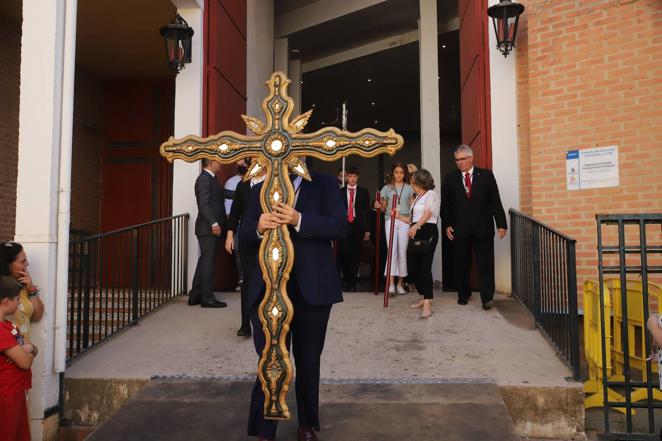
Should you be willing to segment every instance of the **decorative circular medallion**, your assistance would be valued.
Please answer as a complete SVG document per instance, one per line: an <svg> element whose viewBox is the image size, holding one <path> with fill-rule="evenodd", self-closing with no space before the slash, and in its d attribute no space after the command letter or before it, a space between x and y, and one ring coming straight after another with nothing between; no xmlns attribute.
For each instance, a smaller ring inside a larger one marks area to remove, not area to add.
<svg viewBox="0 0 662 441"><path fill-rule="evenodd" d="M287 138L283 135L279 133L276 133L272 135L267 137L264 142L264 145L268 153L274 156L283 156L287 151L289 147L289 142Z"/></svg>

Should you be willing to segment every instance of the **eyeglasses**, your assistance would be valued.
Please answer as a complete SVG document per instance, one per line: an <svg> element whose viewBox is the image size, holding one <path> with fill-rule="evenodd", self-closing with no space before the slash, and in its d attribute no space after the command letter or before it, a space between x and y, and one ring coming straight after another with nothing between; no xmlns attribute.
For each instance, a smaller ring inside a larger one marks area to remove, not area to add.
<svg viewBox="0 0 662 441"><path fill-rule="evenodd" d="M467 157L455 158L455 162L462 162L467 160L472 157L470 156Z"/></svg>

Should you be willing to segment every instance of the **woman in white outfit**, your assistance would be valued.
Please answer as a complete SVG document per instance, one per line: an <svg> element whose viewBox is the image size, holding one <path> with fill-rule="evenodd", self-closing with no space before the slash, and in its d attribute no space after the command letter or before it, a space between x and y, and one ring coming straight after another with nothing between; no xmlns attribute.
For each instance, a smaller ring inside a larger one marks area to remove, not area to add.
<svg viewBox="0 0 662 441"><path fill-rule="evenodd" d="M429 171L422 169L415 172L412 178L411 184L417 196L411 206L411 225L408 235L411 239L408 249L408 262L410 270L409 277L415 285L418 292L422 297L419 301L409 307L416 309L422 309L420 318L429 318L432 314L431 306L433 297L433 278L431 270L435 250L438 240L438 223L440 208L440 198L434 190L435 186L434 181Z"/></svg>
<svg viewBox="0 0 662 441"><path fill-rule="evenodd" d="M413 188L408 184L409 180L407 168L404 163L398 162L392 166L389 183L380 190L380 201L375 201L375 208L385 212L385 229L387 244L387 252L391 252L391 276L389 281L389 293L407 294L403 286L403 278L407 276L407 253L409 222L410 198ZM389 243L389 239L391 224L391 214L393 195L398 195L398 202L396 209L393 240L393 244Z"/></svg>

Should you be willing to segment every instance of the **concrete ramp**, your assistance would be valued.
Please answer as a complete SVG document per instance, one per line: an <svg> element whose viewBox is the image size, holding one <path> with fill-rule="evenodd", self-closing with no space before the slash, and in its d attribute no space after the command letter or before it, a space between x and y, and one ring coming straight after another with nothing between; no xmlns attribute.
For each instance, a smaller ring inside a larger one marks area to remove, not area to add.
<svg viewBox="0 0 662 441"><path fill-rule="evenodd" d="M331 383L321 385L321 424L320 441L438 441L518 441L509 413L495 384L454 380L448 383L382 384ZM89 441L122 441L126 440L157 441L230 441L254 439L246 437L246 422L252 383L244 381L200 380L152 380L89 437ZM278 433L278 440L296 440L296 416L289 421L281 422ZM289 407L295 411L294 394L290 393Z"/></svg>

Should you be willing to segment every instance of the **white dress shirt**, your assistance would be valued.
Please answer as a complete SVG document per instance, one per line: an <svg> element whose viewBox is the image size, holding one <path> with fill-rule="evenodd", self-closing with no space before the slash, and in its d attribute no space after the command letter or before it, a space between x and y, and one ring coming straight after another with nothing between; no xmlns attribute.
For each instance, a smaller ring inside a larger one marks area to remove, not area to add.
<svg viewBox="0 0 662 441"><path fill-rule="evenodd" d="M204 171L205 171L210 174L211 177L215 179L216 179L216 175L211 171L205 168ZM215 222L210 226L214 227L219 225L218 222Z"/></svg>

